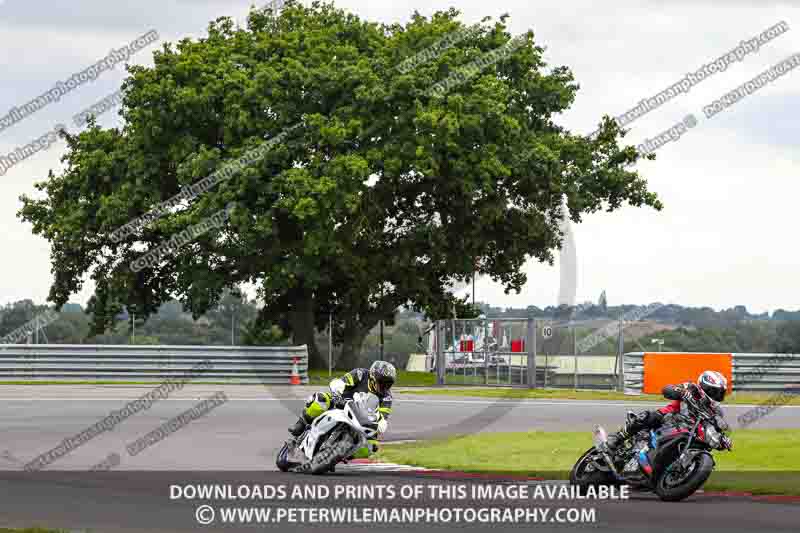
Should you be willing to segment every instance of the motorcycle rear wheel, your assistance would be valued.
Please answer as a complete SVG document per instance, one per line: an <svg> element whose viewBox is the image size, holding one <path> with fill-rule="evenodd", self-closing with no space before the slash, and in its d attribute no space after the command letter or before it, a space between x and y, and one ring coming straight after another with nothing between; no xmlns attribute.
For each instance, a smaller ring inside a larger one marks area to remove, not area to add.
<svg viewBox="0 0 800 533"><path fill-rule="evenodd" d="M674 486L668 482L672 479L672 472L666 472L660 476L656 485L655 491L661 500L666 501L680 501L685 499L690 496L704 484L713 470L714 463L712 458L706 453L697 453L694 457L690 472Z"/></svg>
<svg viewBox="0 0 800 533"><path fill-rule="evenodd" d="M619 483L610 471L596 470L587 471L587 467L591 464L591 457L598 453L593 446L582 455L573 467L570 473L569 480L571 485L576 485L580 487L586 487L594 485L618 485Z"/></svg>

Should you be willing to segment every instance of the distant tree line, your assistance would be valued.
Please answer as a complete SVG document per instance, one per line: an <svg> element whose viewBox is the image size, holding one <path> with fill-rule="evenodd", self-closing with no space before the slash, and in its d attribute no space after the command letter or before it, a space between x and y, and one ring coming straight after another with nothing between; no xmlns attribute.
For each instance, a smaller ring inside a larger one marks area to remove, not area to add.
<svg viewBox="0 0 800 533"><path fill-rule="evenodd" d="M751 314L743 305L717 311L709 307L686 307L672 304L661 307L644 318L645 323L671 327L648 332L646 328L625 328L624 352L654 351L657 347L651 342L656 339L665 341L661 350L688 352L739 352L800 353L800 311L777 310L772 313ZM630 305L610 306L602 299L602 305L586 304L575 306L560 306L513 308L494 307L485 303L477 303L475 315L456 314L462 318L481 314L488 319L517 318L534 318L568 323L570 319L581 322L601 319L614 320L630 315L642 306ZM574 334L570 330L556 327L550 339L539 341L540 353L573 354L574 335L578 341L593 332L593 326L578 325ZM618 350L618 340L615 335L602 340L585 352L593 354L615 354ZM406 310L400 312L399 317L423 319L423 314ZM636 329L643 329L645 333L637 333Z"/></svg>
<svg viewBox="0 0 800 533"><path fill-rule="evenodd" d="M202 316L194 317L175 299L162 304L156 313L146 319L124 312L115 317L114 325L101 335L91 335L91 316L79 304L69 303L62 307L56 320L46 322L38 337L40 343L65 344L254 345L294 344L294 339L278 326L261 320L258 303L235 291L227 291L216 306ZM693 308L671 305L659 309L636 327L625 327L624 351L654 351L653 339L663 340L664 351L800 353L800 313L780 310L771 314L751 315L743 306L721 311L705 308ZM577 320L614 319L638 308L633 305L611 306L602 314L600 306L583 305L577 308L555 307L500 308L481 303L474 308L460 304L455 311L460 318L485 315L487 319L531 317L543 319L573 318ZM425 333L431 322L424 314L402 309L397 312L394 321L385 323L383 357L404 368L411 353L425 353L427 345ZM55 309L26 299L0 307L0 343L3 337ZM550 339L540 339L539 353L571 354L574 343L593 333L598 326L584 323L574 333L567 329L555 329ZM361 353L354 364L365 366L381 356L378 326L367 334ZM619 343L616 335L610 335L585 353L615 355ZM315 335L315 344L326 367L329 342L327 330L323 329ZM342 346L334 339L332 354L335 368L342 367ZM668 325L668 330L653 326ZM513 331L511 335L522 336L520 332Z"/></svg>
<svg viewBox="0 0 800 533"><path fill-rule="evenodd" d="M37 336L31 333L29 341L53 344L186 345L277 345L294 343L292 337L277 326L260 321L258 303L236 292L226 292L218 305L202 316L196 318L174 299L161 305L157 312L146 318L137 317L125 311L116 316L113 325L102 335L91 335L91 316L80 304L68 303L62 307L55 320L43 321ZM405 318L385 327L383 357L404 368L411 353L424 351L418 343L423 327L417 320ZM32 300L26 299L0 307L0 345L14 342L27 343L9 335L27 325L26 332L31 331L37 317L50 316L56 310L51 306L35 304ZM365 338L364 347L356 364L367 365L381 355L377 326ZM327 364L328 348L327 331L316 334L316 345ZM342 347L337 342L333 347L333 359L335 363L341 360Z"/></svg>
<svg viewBox="0 0 800 533"><path fill-rule="evenodd" d="M177 301L169 301L161 305L157 312L148 317L137 317L125 311L116 316L112 325L101 335L91 335L91 313L86 313L80 304L68 303L62 307L56 320L50 321L36 333L30 335L32 342L60 344L133 344L197 345L264 344L280 342L284 337L280 331L255 329L258 310L256 303L234 292L228 292L221 299L219 304L204 315L196 319ZM6 305L0 309L0 338L28 324L35 324L35 318L53 312L53 306L39 305L27 299Z"/></svg>
<svg viewBox="0 0 800 533"><path fill-rule="evenodd" d="M687 307L671 304L659 308L645 319L664 323L697 328L730 326L753 321L800 321L800 311L775 310L771 315L767 312L756 314L749 313L744 305L739 305L732 308L717 311L709 307ZM520 318L567 319L571 317L578 320L605 318L614 319L633 312L643 306L630 304L609 307L604 301L601 305L589 303L572 306L549 306L542 308L533 305L522 308L506 307L495 307L482 302L476 302L477 311L489 318ZM423 313L406 310L400 313L400 317L424 317ZM464 317L460 311L457 316Z"/></svg>

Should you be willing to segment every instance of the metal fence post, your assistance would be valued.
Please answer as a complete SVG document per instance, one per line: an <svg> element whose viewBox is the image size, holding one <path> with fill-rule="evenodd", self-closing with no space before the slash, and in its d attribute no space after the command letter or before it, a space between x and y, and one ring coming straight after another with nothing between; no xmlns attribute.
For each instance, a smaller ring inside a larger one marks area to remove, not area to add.
<svg viewBox="0 0 800 533"><path fill-rule="evenodd" d="M527 323L527 333L526 338L528 359L527 362L527 384L529 388L536 388L536 343L537 333L536 328L537 324L537 320L533 318L528 318Z"/></svg>
<svg viewBox="0 0 800 533"><path fill-rule="evenodd" d="M573 345L574 367L573 383L573 387L576 391L578 388L578 365L577 342L577 329L574 325L570 328L572 329Z"/></svg>
<svg viewBox="0 0 800 533"><path fill-rule="evenodd" d="M623 321L621 318L619 322L618 355L618 384L619 392L624 392L624 382L625 384L624 375L624 330Z"/></svg>
<svg viewBox="0 0 800 533"><path fill-rule="evenodd" d="M545 351L545 365L543 371L543 385L545 389L547 388L548 384L548 365L549 367L548 353L549 352Z"/></svg>
<svg viewBox="0 0 800 533"><path fill-rule="evenodd" d="M332 327L333 329L332 313L329 313L329 330L328 349L329 377L332 377L333 363L332 351L333 345L333 336Z"/></svg>
<svg viewBox="0 0 800 533"><path fill-rule="evenodd" d="M483 350L484 364L484 384L488 386L489 384L489 352L487 338L488 340L488 335L487 320L483 319L481 323L483 344L482 346Z"/></svg>
<svg viewBox="0 0 800 533"><path fill-rule="evenodd" d="M436 321L436 360L437 382L438 385L445 385L445 378L446 365L444 351L444 333L443 321Z"/></svg>

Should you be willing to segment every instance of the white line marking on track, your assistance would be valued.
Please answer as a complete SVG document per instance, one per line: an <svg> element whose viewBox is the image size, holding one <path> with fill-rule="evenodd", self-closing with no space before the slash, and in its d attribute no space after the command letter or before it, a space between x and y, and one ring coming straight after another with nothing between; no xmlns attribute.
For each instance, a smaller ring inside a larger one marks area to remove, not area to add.
<svg viewBox="0 0 800 533"><path fill-rule="evenodd" d="M404 465L389 463L357 463L353 464L343 464L337 465L336 470L338 472L380 472L384 473L389 472L428 472L439 471L437 470L416 466Z"/></svg>
<svg viewBox="0 0 800 533"><path fill-rule="evenodd" d="M395 403L443 404L466 405L472 404L477 405L491 405L509 403L516 407L560 406L577 407L649 407L660 406L660 402L622 402L618 403L604 402L593 402L582 400L571 401L567 400L563 401L516 400L500 399L496 401L482 400L415 400L401 399ZM21 402L44 401L66 402L85 401L132 401L141 398L137 397L121 398L96 397L86 398L22 398L17 397L5 398L0 397L1 402ZM233 398L229 397L227 401L305 401L307 396L281 398L269 397ZM200 401L206 399L204 396L195 398L167 398L158 400L152 403L167 401ZM729 404L725 406L728 410L732 408L749 408L760 407L756 404ZM784 405L780 409L800 409L800 405Z"/></svg>

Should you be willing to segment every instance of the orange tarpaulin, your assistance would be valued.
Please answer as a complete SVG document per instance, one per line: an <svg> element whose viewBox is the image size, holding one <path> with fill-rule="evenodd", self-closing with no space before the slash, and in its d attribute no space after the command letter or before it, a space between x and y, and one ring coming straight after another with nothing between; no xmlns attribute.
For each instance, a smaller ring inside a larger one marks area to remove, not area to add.
<svg viewBox="0 0 800 533"><path fill-rule="evenodd" d="M725 354L715 353L711 354L699 353L644 353L644 378L643 393L648 394L660 394L664 386L689 381L695 382L700 374L706 370L715 370L724 375L728 381L728 392L731 392L733 384L732 375L732 353Z"/></svg>

